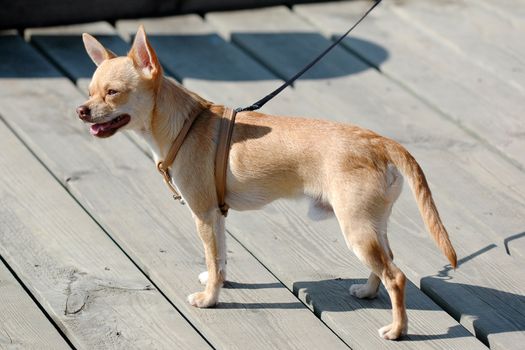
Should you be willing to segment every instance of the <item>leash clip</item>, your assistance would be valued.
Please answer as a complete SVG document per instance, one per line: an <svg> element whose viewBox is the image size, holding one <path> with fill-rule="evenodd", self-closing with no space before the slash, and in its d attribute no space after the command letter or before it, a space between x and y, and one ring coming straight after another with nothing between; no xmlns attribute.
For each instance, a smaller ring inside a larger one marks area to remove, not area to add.
<svg viewBox="0 0 525 350"><path fill-rule="evenodd" d="M181 193L180 195L179 193L175 187L172 182L171 176L169 172L169 169L163 167L163 163L161 161L157 163L157 169L163 177L165 183L172 192L173 194L172 196L175 201L178 201L183 205L187 203L182 199Z"/></svg>

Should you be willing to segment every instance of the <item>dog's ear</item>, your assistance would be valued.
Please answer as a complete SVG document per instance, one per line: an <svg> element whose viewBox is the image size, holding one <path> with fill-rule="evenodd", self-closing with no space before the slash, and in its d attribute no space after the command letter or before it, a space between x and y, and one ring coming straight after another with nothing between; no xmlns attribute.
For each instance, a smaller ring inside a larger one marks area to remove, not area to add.
<svg viewBox="0 0 525 350"><path fill-rule="evenodd" d="M137 67L143 72L146 77L150 78L154 78L158 76L161 71L161 67L156 54L150 44L146 36L143 25L141 25L138 30L136 35L131 49L128 55L133 61L136 67Z"/></svg>
<svg viewBox="0 0 525 350"><path fill-rule="evenodd" d="M94 63L98 66L104 61L112 58L117 57L113 52L106 48L96 39L92 36L86 33L83 33L82 37L86 51Z"/></svg>

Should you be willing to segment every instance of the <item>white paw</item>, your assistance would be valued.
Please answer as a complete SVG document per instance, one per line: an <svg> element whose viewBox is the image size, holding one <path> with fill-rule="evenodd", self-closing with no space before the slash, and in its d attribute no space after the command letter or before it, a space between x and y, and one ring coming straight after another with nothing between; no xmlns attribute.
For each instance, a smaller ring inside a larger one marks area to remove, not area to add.
<svg viewBox="0 0 525 350"><path fill-rule="evenodd" d="M200 308L206 308L211 307L216 305L217 301L211 294L203 292L197 292L188 296L188 302L193 306Z"/></svg>
<svg viewBox="0 0 525 350"><path fill-rule="evenodd" d="M380 337L381 337L387 340L395 340L404 335L407 333L407 327L394 327L392 323L388 325L383 327L378 330Z"/></svg>
<svg viewBox="0 0 525 350"><path fill-rule="evenodd" d="M355 284L351 285L349 290L351 295L361 299L365 298L369 298L371 299L376 297L378 293L378 289L373 290L371 287L366 284Z"/></svg>
<svg viewBox="0 0 525 350"><path fill-rule="evenodd" d="M208 279L208 273L206 270L198 275L198 279L201 284L204 285L207 283Z"/></svg>

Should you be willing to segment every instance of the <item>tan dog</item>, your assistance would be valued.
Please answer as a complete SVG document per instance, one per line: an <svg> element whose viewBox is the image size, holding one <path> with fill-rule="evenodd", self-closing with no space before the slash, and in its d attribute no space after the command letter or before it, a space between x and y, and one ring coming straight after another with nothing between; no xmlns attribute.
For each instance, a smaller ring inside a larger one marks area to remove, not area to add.
<svg viewBox="0 0 525 350"><path fill-rule="evenodd" d="M401 173L406 176L413 191L426 226L452 266L456 267L456 255L435 206L423 172L413 157L398 143L356 126L325 121L274 116L253 112L241 112L237 116L232 142L227 179L226 203L234 210L246 210L259 208L279 198L287 197L308 196L318 208L335 213L348 246L372 272L366 284L351 286L350 293L359 298L374 298L382 280L392 301L393 311L393 323L378 330L385 339L396 339L407 331L407 320L404 298L405 276L394 263L386 232L387 222L393 204L399 195L402 187ZM219 211L214 176L214 164L219 123L224 107L212 104L163 75L162 68L141 27L138 31L131 50L127 57L117 57L90 35L84 34L83 38L87 52L98 67L93 76L89 89L90 98L77 111L82 120L93 124L90 132L97 137L108 137L121 129L132 130L143 136L150 145L156 161L163 160L187 117L197 109L206 107L193 126L171 168L172 181L178 188L191 211L204 246L207 271L198 277L206 286L204 291L192 294L187 298L191 304L198 307L211 307L217 303L220 289L226 277L226 252L224 218Z"/></svg>

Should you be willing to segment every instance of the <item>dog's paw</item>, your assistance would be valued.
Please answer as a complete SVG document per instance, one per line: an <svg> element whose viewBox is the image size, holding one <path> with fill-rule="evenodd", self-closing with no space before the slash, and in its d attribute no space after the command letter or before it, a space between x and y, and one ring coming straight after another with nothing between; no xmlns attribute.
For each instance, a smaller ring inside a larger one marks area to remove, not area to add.
<svg viewBox="0 0 525 350"><path fill-rule="evenodd" d="M198 279L201 284L204 285L207 283L208 279L208 273L206 270L198 275Z"/></svg>
<svg viewBox="0 0 525 350"><path fill-rule="evenodd" d="M388 325L383 327L378 330L380 337L381 337L387 340L395 340L399 338L407 333L407 327L405 326L394 326L394 324L390 324Z"/></svg>
<svg viewBox="0 0 525 350"><path fill-rule="evenodd" d="M376 298L378 293L378 289L374 289L372 288L367 284L354 284L352 285L351 285L349 290L351 295L361 299L366 298L371 299Z"/></svg>
<svg viewBox="0 0 525 350"><path fill-rule="evenodd" d="M200 308L207 308L215 306L217 302L217 298L212 296L211 294L203 292L197 292L188 296L188 302L193 306Z"/></svg>

